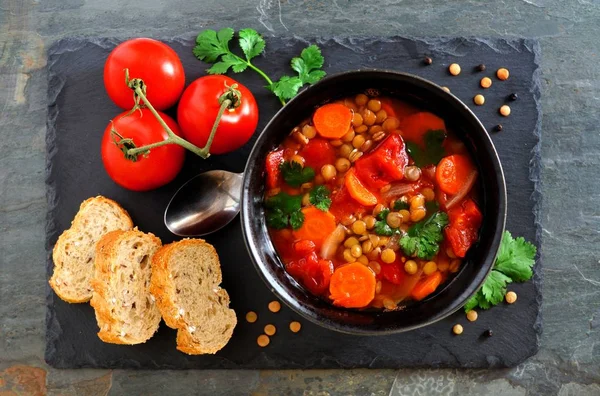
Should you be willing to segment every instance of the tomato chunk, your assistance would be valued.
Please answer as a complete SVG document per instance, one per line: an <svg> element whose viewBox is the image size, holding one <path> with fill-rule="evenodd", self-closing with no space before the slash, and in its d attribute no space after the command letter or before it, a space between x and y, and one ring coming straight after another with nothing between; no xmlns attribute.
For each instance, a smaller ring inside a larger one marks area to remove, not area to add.
<svg viewBox="0 0 600 396"><path fill-rule="evenodd" d="M450 223L445 230L446 237L454 253L458 257L464 257L471 246L478 238L479 230L482 220L482 215L475 202L471 199L465 199L462 203L451 208L448 213Z"/></svg>
<svg viewBox="0 0 600 396"><path fill-rule="evenodd" d="M266 172L266 183L268 188L271 189L277 187L280 183L280 166L284 159L284 151L282 148L281 150L273 151L268 154L266 158L265 170Z"/></svg>
<svg viewBox="0 0 600 396"><path fill-rule="evenodd" d="M398 285L402 284L406 279L406 273L402 267L401 269L401 264L399 260L395 261L395 262L388 264L380 262L381 270L380 275L384 279L393 284Z"/></svg>
<svg viewBox="0 0 600 396"><path fill-rule="evenodd" d="M401 136L397 134L391 134L373 151L356 161L355 165L357 177L370 188L379 189L393 181L401 180L404 176L404 169L408 162L408 157L405 149L405 145Z"/></svg>
<svg viewBox="0 0 600 396"><path fill-rule="evenodd" d="M299 259L300 260L290 262L286 265L286 269L289 273L312 293L316 295L322 295L329 287L331 277L334 271L333 262L329 260L319 259L315 252L307 253L307 256Z"/></svg>
<svg viewBox="0 0 600 396"><path fill-rule="evenodd" d="M328 164L334 164L336 157L335 149L327 140L319 138L312 138L309 142L299 153L305 160L305 165L313 168L318 175L322 166Z"/></svg>

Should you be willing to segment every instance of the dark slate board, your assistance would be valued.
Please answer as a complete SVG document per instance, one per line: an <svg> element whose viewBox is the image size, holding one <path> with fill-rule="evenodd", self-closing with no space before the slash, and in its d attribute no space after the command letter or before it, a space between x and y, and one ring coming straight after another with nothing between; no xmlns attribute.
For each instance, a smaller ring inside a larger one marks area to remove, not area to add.
<svg viewBox="0 0 600 396"><path fill-rule="evenodd" d="M224 286L229 292L239 323L229 344L215 356L188 356L175 350L175 332L162 324L157 334L144 345L120 346L102 343L95 334L98 330L91 307L87 304L68 304L58 299L48 286L47 338L46 359L51 366L63 368L93 367L114 368L238 368L259 369L308 368L390 368L415 366L436 367L495 367L514 366L537 352L541 330L539 260L533 282L511 286L520 297L516 306L501 305L480 314L477 322L467 324L464 314L460 312L436 324L407 333L383 337L362 337L335 333L303 320L302 332L293 335L288 329L289 321L301 319L286 307L278 315L267 311L267 305L274 297L256 273L244 246L238 219L223 230L206 238L217 247L222 262ZM493 135L506 175L508 191L508 230L539 244L539 225L536 221L539 193L539 135L540 129L538 44L529 40L432 39L393 38L341 38L317 40L323 49L328 73L363 68L386 68L414 73L445 86L473 108L488 128L502 122L505 131ZM163 211L171 195L187 178L209 169L222 169L241 172L253 142L233 154L212 157L207 162L188 155L184 170L172 184L148 193L133 193L119 188L106 176L101 163L99 149L102 133L109 120L121 111L105 95L102 79L103 63L116 41L108 39L65 39L49 48L49 108L47 142L48 223L47 227L48 277L53 268L50 252L59 234L66 229L83 199L100 194L115 199L127 209L140 229L155 233L166 243L176 239L163 225ZM288 63L308 42L298 38L267 38L267 56L256 59L256 64L275 77L289 72ZM264 87L264 82L254 73L247 72L235 77L253 91L261 107L259 131L280 106L277 101ZM188 83L202 75L207 66L192 57L190 39L175 39L167 41L179 54L185 67ZM489 90L479 89L480 77L491 76L500 66L509 67L511 74L509 81L500 82L493 76L494 84ZM276 324L278 331L267 348L260 349L255 342L266 323ZM520 99L512 104L512 115L506 119L499 116L497 110L511 92L517 92ZM448 76L447 67L452 62L459 62L464 70L459 77ZM259 312L259 322L250 325L243 318L249 309ZM486 96L485 106L475 108L471 99L479 91ZM451 334L454 323L463 323L465 331L460 338ZM421 61L425 54L434 58L433 66L424 66ZM475 72L474 66L484 62L488 68L486 72ZM481 335L488 328L494 331L494 337L486 338Z"/></svg>

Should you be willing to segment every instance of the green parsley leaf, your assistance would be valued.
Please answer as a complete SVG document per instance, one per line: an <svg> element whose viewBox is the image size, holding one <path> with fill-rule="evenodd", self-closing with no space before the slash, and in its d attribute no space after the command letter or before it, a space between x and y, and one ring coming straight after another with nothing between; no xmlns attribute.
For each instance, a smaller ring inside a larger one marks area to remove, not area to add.
<svg viewBox="0 0 600 396"><path fill-rule="evenodd" d="M207 74L224 74L231 68L236 73L243 72L247 68L247 64L241 59L234 55L230 54L226 54L221 57L221 61L217 62L207 70Z"/></svg>
<svg viewBox="0 0 600 396"><path fill-rule="evenodd" d="M532 244L526 241L521 237L514 239L508 231L505 231L497 259L495 265L495 269L505 274L517 282L521 282L529 280L533 276L532 268L535 263L536 247Z"/></svg>
<svg viewBox="0 0 600 396"><path fill-rule="evenodd" d="M305 217L303 212L299 211L297 211L290 214L290 220L289 220L291 227L295 230L299 229L302 225L304 221Z"/></svg>
<svg viewBox="0 0 600 396"><path fill-rule="evenodd" d="M217 33L215 30L209 29L202 32L196 37L196 45L193 49L194 55L200 60L210 63L215 63L220 56L230 53L228 45L234 34L234 30L230 28L224 28Z"/></svg>
<svg viewBox="0 0 600 396"><path fill-rule="evenodd" d="M430 130L424 134L425 151L417 144L413 142L406 142L406 149L408 153L413 159L415 163L418 167L422 167L433 164L433 165L437 165L441 159L445 156L446 152L442 144L446 137L446 133L442 130Z"/></svg>
<svg viewBox="0 0 600 396"><path fill-rule="evenodd" d="M311 181L315 176L314 170L310 167L302 167L299 163L292 161L281 163L280 170L284 180L287 184L293 187L298 187L307 182Z"/></svg>
<svg viewBox="0 0 600 396"><path fill-rule="evenodd" d="M290 99L294 97L302 86L306 84L314 84L326 75L325 71L319 70L323 65L324 59L319 48L315 45L311 45L302 51L300 57L293 58L291 62L291 68L298 73L298 77L282 76L279 81L272 84L270 88L277 96L283 99Z"/></svg>
<svg viewBox="0 0 600 396"><path fill-rule="evenodd" d="M512 282L511 278L496 270L492 270L481 289L486 301L493 305L496 305L502 301L506 292L506 285Z"/></svg>
<svg viewBox="0 0 600 396"><path fill-rule="evenodd" d="M265 205L267 209L266 218L268 226L277 229L281 229L286 228L289 224L293 229L297 229L301 227L304 220L304 215L301 211L301 205L302 199L301 195L290 195L281 191L280 193L265 200Z"/></svg>
<svg viewBox="0 0 600 396"><path fill-rule="evenodd" d="M409 228L408 233L401 238L399 242L400 246L407 256L428 260L432 259L439 252L439 243L444 240L443 233L443 229L448 223L448 217L446 213L442 212L436 212L431 217L416 224Z"/></svg>
<svg viewBox="0 0 600 396"><path fill-rule="evenodd" d="M390 210L388 209L382 209L378 214L376 217L376 219L382 221L386 220L388 215L390 212Z"/></svg>
<svg viewBox="0 0 600 396"><path fill-rule="evenodd" d="M265 47L265 42L262 36L257 32L253 29L247 28L239 31L239 44L245 56L248 61L262 53Z"/></svg>
<svg viewBox="0 0 600 396"><path fill-rule="evenodd" d="M506 293L506 285L513 282L523 282L529 280L533 275L532 268L535 263L536 247L532 244L526 241L521 237L514 239L508 230L504 232L498 255L493 269L483 285L474 297L470 299L464 307L465 311L478 307L482 309L489 309L491 306L496 305L502 301ZM473 305L476 299L477 304Z"/></svg>
<svg viewBox="0 0 600 396"><path fill-rule="evenodd" d="M382 209L376 217L377 221L375 223L374 227L374 231L377 235L390 236L400 232L397 228L390 227L387 223L387 217L390 212L390 209Z"/></svg>
<svg viewBox="0 0 600 396"><path fill-rule="evenodd" d="M407 201L403 201L399 199L394 202L394 208L393 206L394 211L407 210L411 207L410 206Z"/></svg>
<svg viewBox="0 0 600 396"><path fill-rule="evenodd" d="M322 211L327 212L331 204L331 199L329 198L330 192L327 187L321 185L312 189L309 194L309 202L317 208Z"/></svg>
<svg viewBox="0 0 600 396"><path fill-rule="evenodd" d="M270 88L275 95L283 99L287 100L292 98L296 95L298 91L302 86L302 82L299 77L284 76L278 81L273 83Z"/></svg>

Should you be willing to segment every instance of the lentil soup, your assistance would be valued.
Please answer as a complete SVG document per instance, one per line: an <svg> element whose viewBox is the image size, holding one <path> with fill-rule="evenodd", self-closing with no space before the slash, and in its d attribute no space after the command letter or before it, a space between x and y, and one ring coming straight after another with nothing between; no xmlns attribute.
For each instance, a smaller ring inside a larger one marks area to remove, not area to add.
<svg viewBox="0 0 600 396"><path fill-rule="evenodd" d="M458 272L468 249L478 240L482 217L478 203L477 170L464 144L449 131L442 118L394 98L381 96L376 98L361 94L321 106L307 119L295 127L279 146L268 154L265 161L266 186L265 193L266 220L270 237L288 273L310 292L340 307L394 310L402 303L412 300L422 300L433 294L454 273Z"/></svg>

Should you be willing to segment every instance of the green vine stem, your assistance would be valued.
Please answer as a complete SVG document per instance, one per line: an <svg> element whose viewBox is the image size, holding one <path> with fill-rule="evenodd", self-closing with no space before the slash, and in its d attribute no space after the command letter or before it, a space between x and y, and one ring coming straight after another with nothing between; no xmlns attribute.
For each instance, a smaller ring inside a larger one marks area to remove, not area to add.
<svg viewBox="0 0 600 396"><path fill-rule="evenodd" d="M141 108L140 100L146 108L150 111L167 133L168 137L162 141L139 147L136 146L132 139L123 138L114 128L111 131L114 144L118 146L123 152L127 159L136 162L139 155L147 156L152 149L169 144L178 144L206 160L210 155L210 149L219 124L223 114L226 109L232 110L240 106L241 102L241 93L237 88L237 83L230 86L225 85L226 91L220 96L219 101L220 107L206 144L203 148L199 148L186 140L176 135L164 121L146 97L146 86L142 79L137 78L129 79L129 71L125 68L125 75L126 83L134 92L134 98L135 104L132 112Z"/></svg>

